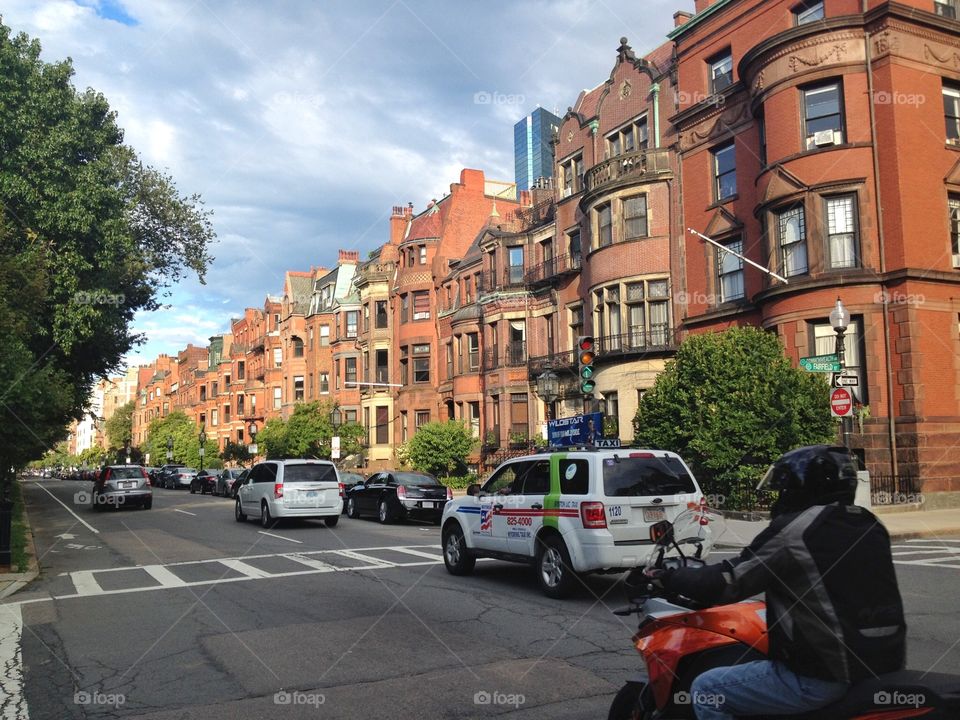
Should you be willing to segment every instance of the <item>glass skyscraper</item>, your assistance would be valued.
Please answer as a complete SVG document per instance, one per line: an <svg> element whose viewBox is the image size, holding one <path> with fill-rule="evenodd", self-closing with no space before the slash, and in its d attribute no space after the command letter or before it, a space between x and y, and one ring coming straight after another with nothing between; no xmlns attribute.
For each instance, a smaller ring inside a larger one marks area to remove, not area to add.
<svg viewBox="0 0 960 720"><path fill-rule="evenodd" d="M559 128L560 118L542 108L538 107L529 115L514 125L515 177L518 190L528 190L539 177L553 177L553 150L551 143L553 135Z"/></svg>

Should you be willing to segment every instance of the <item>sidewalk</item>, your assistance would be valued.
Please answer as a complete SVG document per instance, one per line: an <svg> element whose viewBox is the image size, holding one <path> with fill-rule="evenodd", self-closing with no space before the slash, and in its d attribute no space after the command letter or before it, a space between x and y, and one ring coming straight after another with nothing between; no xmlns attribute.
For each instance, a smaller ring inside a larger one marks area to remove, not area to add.
<svg viewBox="0 0 960 720"><path fill-rule="evenodd" d="M26 552L28 559L28 570L23 573L0 573L0 600L8 597L21 589L38 577L39 573L39 567L37 562L33 534L28 515L24 509L25 522L27 539L26 546Z"/></svg>
<svg viewBox="0 0 960 720"><path fill-rule="evenodd" d="M960 509L946 509L931 511L918 510L903 512L877 512L877 516L887 529L892 541L920 538L933 538L955 536L960 536ZM766 520L751 521L728 519L724 521L726 527L722 538L718 542L718 546L735 548L746 547L770 522Z"/></svg>

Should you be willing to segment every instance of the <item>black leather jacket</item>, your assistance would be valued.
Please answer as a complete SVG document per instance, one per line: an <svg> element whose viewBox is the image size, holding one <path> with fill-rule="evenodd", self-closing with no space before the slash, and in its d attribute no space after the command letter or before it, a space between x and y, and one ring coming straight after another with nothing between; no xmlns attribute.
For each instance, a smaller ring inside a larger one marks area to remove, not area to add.
<svg viewBox="0 0 960 720"><path fill-rule="evenodd" d="M770 658L782 661L795 673L821 679L851 683L904 668L906 624L892 559L888 532L871 512L857 506L835 503L777 517L737 558L698 569L681 569L663 576L663 587L704 603L723 604L746 599L763 591L766 595Z"/></svg>

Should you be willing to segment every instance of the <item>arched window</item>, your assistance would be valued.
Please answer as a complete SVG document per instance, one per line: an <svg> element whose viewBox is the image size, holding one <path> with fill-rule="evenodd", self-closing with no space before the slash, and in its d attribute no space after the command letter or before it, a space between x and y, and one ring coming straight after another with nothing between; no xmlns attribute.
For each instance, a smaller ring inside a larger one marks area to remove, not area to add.
<svg viewBox="0 0 960 720"><path fill-rule="evenodd" d="M293 353L293 357L304 357L304 344L302 339L296 336L292 336Z"/></svg>

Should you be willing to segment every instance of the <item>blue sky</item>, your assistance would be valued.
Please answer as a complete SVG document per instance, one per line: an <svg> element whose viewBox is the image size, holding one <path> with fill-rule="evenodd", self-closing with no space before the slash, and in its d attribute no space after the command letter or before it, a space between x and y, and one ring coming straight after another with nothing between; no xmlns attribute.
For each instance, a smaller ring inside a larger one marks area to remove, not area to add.
<svg viewBox="0 0 960 720"><path fill-rule="evenodd" d="M471 2L382 0L264 3L253 0L6 0L3 22L40 40L46 61L73 58L78 88L92 87L107 96L130 143L150 165L170 171L183 194L200 193L211 210L218 238L205 287L192 279L175 288L166 309L138 316L134 328L149 338L130 359L135 364L228 330L230 318L282 291L283 270L334 265L338 249L359 249L362 257L386 240L391 207L412 201L419 212L431 198L441 198L463 167L479 168L495 179L513 180L512 124L539 104L562 115L583 89L602 83L612 69L620 36L626 36L639 56L665 41L675 10L693 10L693 0L542 0ZM503 98L504 102L477 103L481 92Z"/></svg>

